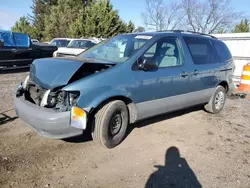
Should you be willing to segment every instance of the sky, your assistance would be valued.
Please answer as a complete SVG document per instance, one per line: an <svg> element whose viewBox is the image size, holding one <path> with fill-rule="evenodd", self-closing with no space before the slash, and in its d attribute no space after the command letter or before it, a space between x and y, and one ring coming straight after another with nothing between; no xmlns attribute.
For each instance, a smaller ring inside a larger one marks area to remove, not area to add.
<svg viewBox="0 0 250 188"><path fill-rule="evenodd" d="M0 28L9 30L15 23L19 18L19 17L24 15L31 14L31 11L30 7L32 4L32 0L0 0ZM145 0L111 0L112 3L115 9L119 10L119 14L122 19L127 22L131 19L135 25L138 26L143 26L143 20L140 14L144 11L145 7ZM234 9L238 11L243 12L245 13L247 17L250 17L249 9L250 5L250 0L231 0L231 4ZM170 2L175 0L166 0L166 2Z"/></svg>

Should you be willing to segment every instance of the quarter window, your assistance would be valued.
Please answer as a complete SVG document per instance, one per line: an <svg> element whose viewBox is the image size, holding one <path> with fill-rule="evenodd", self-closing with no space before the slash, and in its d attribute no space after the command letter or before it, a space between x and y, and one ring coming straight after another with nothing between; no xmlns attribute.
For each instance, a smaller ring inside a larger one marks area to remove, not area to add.
<svg viewBox="0 0 250 188"><path fill-rule="evenodd" d="M144 57L149 57L147 58L152 57L156 54L156 48L157 44L155 43L144 55Z"/></svg>
<svg viewBox="0 0 250 188"><path fill-rule="evenodd" d="M182 56L180 52L180 50L178 46L178 42L176 38L165 38L161 39L154 44L146 51L143 58L148 59L152 62L156 62L159 68L170 67L179 66L183 64Z"/></svg>
<svg viewBox="0 0 250 188"><path fill-rule="evenodd" d="M143 40L140 41L140 40L136 41L135 40L134 47L135 51L137 49L139 49L147 42Z"/></svg>
<svg viewBox="0 0 250 188"><path fill-rule="evenodd" d="M232 57L232 56L229 50L226 45L222 42L221 41L217 41L213 40L212 42L220 59L221 62L225 62L233 58Z"/></svg>
<svg viewBox="0 0 250 188"><path fill-rule="evenodd" d="M209 64L218 63L217 56L217 55L212 45L208 39L199 38L189 37L183 37L188 47L192 57L194 64L200 65L205 64Z"/></svg>

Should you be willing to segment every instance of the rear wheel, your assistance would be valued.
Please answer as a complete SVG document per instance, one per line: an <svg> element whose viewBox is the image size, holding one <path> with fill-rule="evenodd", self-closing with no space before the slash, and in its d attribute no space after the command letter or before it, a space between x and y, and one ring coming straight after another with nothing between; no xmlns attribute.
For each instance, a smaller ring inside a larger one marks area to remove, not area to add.
<svg viewBox="0 0 250 188"><path fill-rule="evenodd" d="M112 101L108 103L99 109L95 115L94 118L92 130L92 134L93 140L101 144L105 147L110 148L112 148L116 146L121 143L125 136L128 124L128 110L126 105L123 101L117 100L116 101Z"/></svg>
<svg viewBox="0 0 250 188"><path fill-rule="evenodd" d="M226 98L226 89L222 86L219 85L216 89L214 94L212 98L211 99L208 104L205 105L205 109L209 112L215 114L216 114L220 113L223 108L225 104Z"/></svg>

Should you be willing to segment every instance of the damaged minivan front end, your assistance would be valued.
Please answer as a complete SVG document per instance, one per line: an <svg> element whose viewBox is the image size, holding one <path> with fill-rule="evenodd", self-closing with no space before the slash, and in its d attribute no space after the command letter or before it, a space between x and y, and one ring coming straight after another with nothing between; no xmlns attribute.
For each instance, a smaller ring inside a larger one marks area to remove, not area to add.
<svg viewBox="0 0 250 188"><path fill-rule="evenodd" d="M71 58L66 59L62 58L51 58L47 59L41 59L34 61L30 69L30 73L22 83L18 87L15 99L15 107L17 115L25 122L38 132L38 134L48 138L60 139L74 136L81 135L86 128L87 124L87 116L89 109L85 109L78 106L78 100L81 94L80 90L64 90L65 87L81 79L101 72L113 66L112 64L98 63L89 63L85 60L75 58L71 59Z"/></svg>
<svg viewBox="0 0 250 188"><path fill-rule="evenodd" d="M80 95L80 91L66 91L62 89L64 88L47 89L40 86L30 79L30 76L27 76L25 80L18 88L16 95L16 97L20 97L23 95L26 100L41 107L52 109L55 111L62 112L68 111L74 106L77 104L77 101Z"/></svg>

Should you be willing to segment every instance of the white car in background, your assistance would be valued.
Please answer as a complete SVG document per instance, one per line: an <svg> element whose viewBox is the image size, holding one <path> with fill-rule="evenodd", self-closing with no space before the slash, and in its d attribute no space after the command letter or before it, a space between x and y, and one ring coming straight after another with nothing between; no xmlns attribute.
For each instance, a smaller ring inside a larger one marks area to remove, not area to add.
<svg viewBox="0 0 250 188"><path fill-rule="evenodd" d="M35 39L31 39L31 42L34 43L40 43L39 40Z"/></svg>
<svg viewBox="0 0 250 188"><path fill-rule="evenodd" d="M73 39L69 38L55 38L51 40L48 44L54 45L58 47L58 49L61 48L67 47L67 46L71 41Z"/></svg>
<svg viewBox="0 0 250 188"><path fill-rule="evenodd" d="M54 52L53 56L56 57L74 56L76 56L88 49L94 46L100 42L95 40L89 39L72 39L70 43L66 46L68 47L60 48Z"/></svg>

